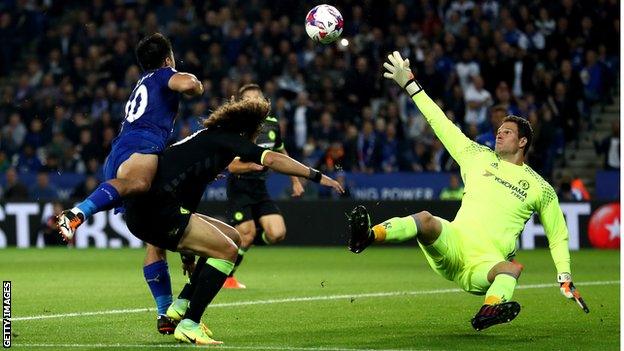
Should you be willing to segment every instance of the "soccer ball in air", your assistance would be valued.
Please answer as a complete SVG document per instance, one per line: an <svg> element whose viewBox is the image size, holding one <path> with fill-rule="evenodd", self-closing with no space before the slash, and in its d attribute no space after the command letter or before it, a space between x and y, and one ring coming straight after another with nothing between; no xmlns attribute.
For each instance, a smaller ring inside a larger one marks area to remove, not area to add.
<svg viewBox="0 0 624 351"><path fill-rule="evenodd" d="M305 26L308 36L315 41L324 44L328 44L337 40L340 36L343 30L343 19L341 13L333 6L323 4L315 7L309 11L306 17Z"/></svg>

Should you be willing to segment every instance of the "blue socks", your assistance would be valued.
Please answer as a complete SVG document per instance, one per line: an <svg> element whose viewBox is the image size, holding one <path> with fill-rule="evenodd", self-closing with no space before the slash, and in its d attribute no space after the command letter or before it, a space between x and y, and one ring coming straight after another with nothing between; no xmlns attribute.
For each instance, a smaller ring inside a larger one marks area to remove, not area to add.
<svg viewBox="0 0 624 351"><path fill-rule="evenodd" d="M163 260L161 260L143 267L144 276L156 303L159 315L165 315L168 308L172 302L172 293L171 282L167 262Z"/></svg>
<svg viewBox="0 0 624 351"><path fill-rule="evenodd" d="M121 204L121 197L116 189L110 184L105 182L100 184L87 198L87 199L77 205L72 210L75 214L77 210L83 213L85 220L95 213L113 208Z"/></svg>

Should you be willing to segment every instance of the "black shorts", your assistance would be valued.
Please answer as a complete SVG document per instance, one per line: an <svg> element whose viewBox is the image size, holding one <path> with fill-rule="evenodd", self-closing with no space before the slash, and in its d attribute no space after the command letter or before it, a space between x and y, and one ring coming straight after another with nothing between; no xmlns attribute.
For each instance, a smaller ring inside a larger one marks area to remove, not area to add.
<svg viewBox="0 0 624 351"><path fill-rule="evenodd" d="M227 214L230 224L234 226L246 221L251 220L258 222L260 217L273 214L281 214L280 210L270 197L266 188L266 182L262 179L251 179L241 178L231 175L227 181L228 210Z"/></svg>
<svg viewBox="0 0 624 351"><path fill-rule="evenodd" d="M175 201L165 201L158 202L146 200L131 200L126 202L124 218L129 229L136 237L150 244L167 250L176 251L180 240L188 224L192 212L183 208Z"/></svg>

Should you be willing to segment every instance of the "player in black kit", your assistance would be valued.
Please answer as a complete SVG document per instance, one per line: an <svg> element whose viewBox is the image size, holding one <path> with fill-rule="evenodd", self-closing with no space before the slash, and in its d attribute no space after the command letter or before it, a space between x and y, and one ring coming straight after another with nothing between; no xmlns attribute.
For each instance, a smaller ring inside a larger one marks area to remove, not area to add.
<svg viewBox="0 0 624 351"><path fill-rule="evenodd" d="M342 187L334 180L282 154L259 147L252 142L256 136L269 111L269 104L264 98L228 102L214 111L204 123L205 128L166 149L159 159L157 172L149 192L127 200L125 218L129 229L138 238L159 248L198 255L200 259L193 273L190 303L181 315L181 319L174 332L175 338L183 342L199 344L212 344L221 343L211 338L212 333L200 325L201 317L207 306L221 289L237 258L241 238L235 228L215 219L195 212L207 185L237 157L238 168L244 170L259 169L261 165L285 174L306 178L342 192Z"/></svg>
<svg viewBox="0 0 624 351"><path fill-rule="evenodd" d="M234 277L234 273L242 261L245 254L253 244L274 244L281 241L285 238L286 230L284 219L279 209L268 193L266 185L266 179L268 175L268 169L244 173L234 173L240 171L235 168L238 163L234 163L227 168L232 172L228 177L227 182L228 212L231 223L241 235L241 243L234 269L226 280L223 288L245 288L245 285L241 283ZM279 123L275 117L268 116L265 120L255 142L258 146L288 155L282 141ZM241 87L238 92L238 100L253 99L265 99L259 85L253 84L248 84ZM298 178L293 176L291 180L292 184L292 196L299 197L304 191L303 187Z"/></svg>

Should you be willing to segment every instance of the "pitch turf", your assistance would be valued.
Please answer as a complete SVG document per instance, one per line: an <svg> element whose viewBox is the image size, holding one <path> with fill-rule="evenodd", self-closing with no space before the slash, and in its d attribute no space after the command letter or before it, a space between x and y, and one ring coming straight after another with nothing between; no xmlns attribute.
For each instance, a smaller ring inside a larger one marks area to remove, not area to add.
<svg viewBox="0 0 624 351"><path fill-rule="evenodd" d="M555 273L548 250L522 251L517 257L526 267L514 297L523 306L520 315L510 324L495 326L482 332L475 332L468 322L481 305L482 298L454 290L455 285L432 273L418 248L374 247L357 256L342 248L253 248L247 255L238 276L249 288L245 290L223 290L205 314L205 319L226 349L335 351L345 349L460 350L612 350L619 349L620 330L619 273L619 252L586 250L572 253L574 277L592 312L586 315L573 303L564 299L554 283ZM155 330L155 311L135 310L154 306L142 276L143 250L70 250L61 248L40 250L8 249L0 252L0 278L13 282L13 347L24 350L53 349L76 350L80 349L143 350L180 346L172 336L161 336ZM184 282L178 254L170 254L169 261L175 294ZM22 319L31 316L48 316L70 313L81 314L43 319ZM89 312L101 312L128 309L136 311L83 315Z"/></svg>

